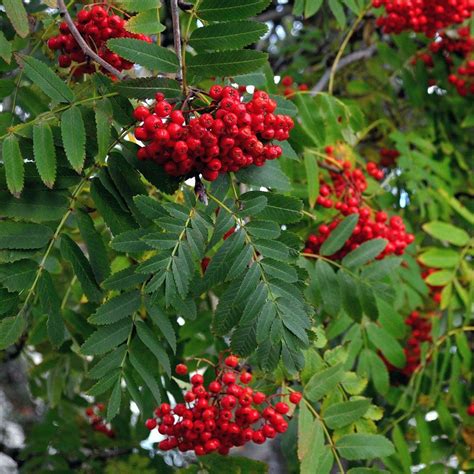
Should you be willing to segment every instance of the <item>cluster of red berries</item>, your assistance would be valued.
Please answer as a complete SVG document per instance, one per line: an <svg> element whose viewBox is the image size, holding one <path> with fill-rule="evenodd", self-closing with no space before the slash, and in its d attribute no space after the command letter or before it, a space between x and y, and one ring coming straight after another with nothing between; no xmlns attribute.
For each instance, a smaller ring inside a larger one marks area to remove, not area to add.
<svg viewBox="0 0 474 474"><path fill-rule="evenodd" d="M289 426L285 416L290 410L288 404L280 401L272 405L271 398L260 392L256 392L248 385L252 379L251 373L244 369L239 369L239 359L231 354L216 369L216 378L205 388L204 377L197 372L189 378L193 388L184 394L185 403L179 403L173 409L168 403L162 403L155 411L155 417L146 420L146 427L151 430L158 428L159 433L167 437L158 444L158 448L165 451L177 448L182 452L193 450L199 456L215 452L225 456L233 446L242 446L251 441L257 444L262 444L268 439L274 438L278 433L284 433ZM289 397L291 403L298 404L303 396L298 392L292 392ZM178 364L175 370L178 375L183 376L189 371L186 365Z"/></svg>
<svg viewBox="0 0 474 474"><path fill-rule="evenodd" d="M474 50L474 38L470 34L469 27L463 27L454 32L441 32L437 38L428 47L428 51L423 51L415 55L411 62L414 66L417 62L422 62L427 69L432 69L435 64L435 58L438 57L444 61L450 73L448 77L448 81L455 86L456 90L461 96L465 96L469 94L474 94L474 60L470 59ZM429 85L436 85L438 81L430 78Z"/></svg>
<svg viewBox="0 0 474 474"><path fill-rule="evenodd" d="M451 25L461 23L470 17L474 7L474 0L373 0L372 3L375 8L385 7L385 14L377 19L377 25L382 28L384 32L388 34L393 33L398 34L402 32L411 30L416 32L425 34L428 37L432 37L441 30Z"/></svg>
<svg viewBox="0 0 474 474"><path fill-rule="evenodd" d="M105 410L105 405L102 403L98 403L93 406L86 408L85 412L88 418L90 423L94 430L102 433L110 438L115 438L115 432L105 423L103 417L99 414Z"/></svg>
<svg viewBox="0 0 474 474"><path fill-rule="evenodd" d="M109 13L109 6L94 5L90 8L80 10L74 23L88 45L103 59L118 70L127 70L133 68L133 63L122 58L108 49L105 43L112 38L134 38L151 43L150 37L140 34L134 34L125 30L125 20L118 15ZM72 35L66 22L62 22L59 27L60 33L48 40L48 47L54 51L61 51L58 60L59 66L65 68L70 67L73 62L79 65L73 70L73 75L77 77L83 74L95 72L95 65L90 62Z"/></svg>
<svg viewBox="0 0 474 474"><path fill-rule="evenodd" d="M366 169L367 173L375 179L379 181L383 179L385 175L383 169L379 168L379 167L376 162L368 161L366 165Z"/></svg>
<svg viewBox="0 0 474 474"><path fill-rule="evenodd" d="M398 157L400 156L400 152L399 151L395 149L381 148L379 153L380 157L380 162L379 160L380 165L384 167L389 168L394 166Z"/></svg>
<svg viewBox="0 0 474 474"><path fill-rule="evenodd" d="M250 101L243 102L240 91L230 86L213 85L208 92L213 101L205 113L199 114L197 109L183 110L174 109L161 93L156 93L156 103L152 111L144 106L137 107L134 112L135 118L144 123L135 129L135 138L148 144L138 151L137 155L140 160L152 160L163 167L167 174L177 177L201 173L206 180L213 181L221 174L228 172L235 172L250 165L263 166L266 160L274 160L282 155L282 148L273 144L272 140L283 141L287 139L294 124L290 116L274 114L277 104L266 92L257 90Z"/></svg>
<svg viewBox="0 0 474 474"><path fill-rule="evenodd" d="M283 88L282 91L285 97L290 98L295 95L296 91L304 92L309 90L309 86L307 84L303 83L296 86L294 80L291 76L285 75L287 76L283 76L280 83Z"/></svg>
<svg viewBox="0 0 474 474"><path fill-rule="evenodd" d="M340 169L328 171L332 182L326 182L321 176L320 181L320 192L316 202L321 206L327 208L334 208L339 212L330 223L320 225L316 234L309 235L305 245L304 253L317 254L322 245L341 221L340 215L345 216L352 214L359 214L359 220L352 234L341 249L330 258L336 260L342 259L346 254L359 247L363 242L376 238L384 238L389 242L377 259L381 259L390 254L402 255L406 247L414 241L414 235L407 232L402 218L398 216L389 217L385 212L381 211L376 212L364 204L363 192L367 189L367 183L364 173L359 169L355 167L348 161L339 162L333 158L329 163L339 163ZM334 151L332 147L326 147L326 154L331 155ZM376 173L376 167L372 171Z"/></svg>
<svg viewBox="0 0 474 474"><path fill-rule="evenodd" d="M472 401L467 408L467 410L466 411L469 416L474 416L474 401Z"/></svg>

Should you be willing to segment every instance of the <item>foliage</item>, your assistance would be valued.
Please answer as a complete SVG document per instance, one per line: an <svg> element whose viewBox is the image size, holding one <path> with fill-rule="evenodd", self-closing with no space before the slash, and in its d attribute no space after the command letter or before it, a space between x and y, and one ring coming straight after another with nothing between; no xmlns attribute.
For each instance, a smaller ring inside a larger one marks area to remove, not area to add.
<svg viewBox="0 0 474 474"><path fill-rule="evenodd" d="M244 456L203 456L155 451L144 423L159 402L181 400L187 384L173 370L184 359L192 370L202 369L201 358L216 362L225 350L240 355L253 373L253 388L267 393L301 391L304 396L280 442L288 472L409 473L416 466L417 472L456 472L473 470L474 418L465 411L472 398L473 240L469 233L474 221L473 186L469 176L473 145L473 96L462 97L450 86L441 63L431 71L410 60L430 42L420 34L383 35L375 24L378 12L362 0L297 0L293 2L197 0L179 10L182 47L174 50L172 10L156 1L117 0L113 8L127 19L127 32L154 35L152 43L133 38L111 38L106 47L136 65L121 80L100 69L78 78L60 66L45 41L57 33L61 18L54 2L4 0L0 18L0 100L0 357L5 365L18 356L24 361L32 398L43 400L47 408L40 421L26 428L26 446L14 458L23 472L267 472L267 465ZM136 125L132 110L161 91L170 102L183 106L195 93L201 101L213 83L265 90L278 105L275 113L291 115L296 123L280 159L222 175L211 183L169 177L158 163L136 160L140 144L130 132ZM387 241L372 237L340 259L333 258L353 233L359 216L349 215L325 241L318 254L305 254L304 242L312 231L334 220L336 211L317 204L322 182L345 160L364 171L367 161L377 161L385 174L381 183L369 177L363 200L373 209L401 216L416 240L403 253L378 259ZM406 318L416 310L430 321L431 341L423 342L412 373L405 372L410 336ZM96 401L106 405L103 417L116 434L111 439L89 426L83 410ZM279 77L288 75L310 86L283 96ZM399 156L390 164L380 159L380 150L396 148ZM69 11L74 18L85 2L69 2ZM428 86L432 74L438 84Z"/></svg>

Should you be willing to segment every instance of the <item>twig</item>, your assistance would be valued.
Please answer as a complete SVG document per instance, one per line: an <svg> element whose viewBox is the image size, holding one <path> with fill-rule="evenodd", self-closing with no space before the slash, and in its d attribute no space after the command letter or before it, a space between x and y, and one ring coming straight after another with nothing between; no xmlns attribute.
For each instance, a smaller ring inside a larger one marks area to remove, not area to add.
<svg viewBox="0 0 474 474"><path fill-rule="evenodd" d="M64 0L57 0L57 3L60 14L60 16L64 18L72 35L84 53L100 65L106 70L121 80L125 77L122 73L94 52L86 42L77 28L69 13L65 4Z"/></svg>
<svg viewBox="0 0 474 474"><path fill-rule="evenodd" d="M183 68L182 51L181 36L178 5L178 0L170 0L170 5L172 18L173 30L174 46L175 50L178 60L179 68L176 79L180 82L184 81L183 80Z"/></svg>
<svg viewBox="0 0 474 474"><path fill-rule="evenodd" d="M351 28L344 39L341 45L337 54L334 62L332 66L329 78L329 82L328 91L331 96L333 91L335 75L338 69L338 65L343 55L344 51L357 28L364 18L367 11L371 8L372 4L370 1L369 3L362 11L359 15Z"/></svg>
<svg viewBox="0 0 474 474"><path fill-rule="evenodd" d="M351 64L360 60L368 59L373 56L376 51L376 45L372 45L365 49L359 50L349 54L342 58L337 64L336 69L336 73L340 70ZM311 95L315 95L323 91L326 87L329 81L331 74L332 69L327 69L321 78L311 90Z"/></svg>
<svg viewBox="0 0 474 474"><path fill-rule="evenodd" d="M257 21L262 22L272 21L277 20L287 15L291 14L292 10L292 5L287 5L280 7L282 9L274 8L276 9L271 9L257 16Z"/></svg>

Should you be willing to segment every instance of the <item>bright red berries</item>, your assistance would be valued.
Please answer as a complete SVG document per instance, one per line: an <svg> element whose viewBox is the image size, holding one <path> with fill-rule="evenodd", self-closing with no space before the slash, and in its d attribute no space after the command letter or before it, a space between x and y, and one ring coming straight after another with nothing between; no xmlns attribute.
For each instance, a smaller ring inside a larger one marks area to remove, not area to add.
<svg viewBox="0 0 474 474"><path fill-rule="evenodd" d="M466 411L469 416L474 416L474 402L471 402Z"/></svg>
<svg viewBox="0 0 474 474"><path fill-rule="evenodd" d="M91 425L94 430L104 434L105 435L110 438L115 438L115 432L109 425L104 422L103 417L99 414L105 410L105 405L102 403L98 403L93 406L87 407L85 411L86 416L88 417Z"/></svg>
<svg viewBox="0 0 474 474"><path fill-rule="evenodd" d="M416 32L423 33L428 37L432 37L439 31L448 26L461 23L469 17L474 9L474 2L469 0L374 0L372 3L375 8L383 7L386 13L377 19L377 25L383 28L384 33L393 33L397 34L405 31L412 30Z"/></svg>
<svg viewBox="0 0 474 474"><path fill-rule="evenodd" d="M78 12L75 24L87 44L104 60L120 71L131 69L133 64L110 51L106 46L106 42L112 38L122 37L139 39L147 42L151 42L150 38L144 35L130 33L125 30L125 20L119 16L110 12L110 6L104 5L96 5L91 8L86 7ZM47 43L49 48L54 51L58 50L62 53L58 58L59 67L68 68L75 62L73 74L76 77L86 73L93 73L96 69L95 64L89 61L70 32L66 22L62 22L59 27L60 33L49 39Z"/></svg>
<svg viewBox="0 0 474 474"><path fill-rule="evenodd" d="M188 372L187 366L183 364L178 364L175 369L175 372L179 375L186 375Z"/></svg>
<svg viewBox="0 0 474 474"><path fill-rule="evenodd" d="M216 369L216 378L210 382L206 391L201 374L194 374L191 378L192 390L183 395L187 404L179 403L172 409L168 403L162 403L154 412L155 417L147 420L145 424L150 431L156 428L166 438L158 444L158 449L165 451L175 449L184 452L192 450L198 456L216 452L222 455L227 455L232 447L241 446L251 441L257 444L262 444L268 439L272 439L279 433L284 433L288 428L288 422L284 415L288 413L289 408L286 403L278 402L272 407L271 400L275 395L268 397L263 392L257 392L245 385L251 381L251 374L245 369L239 373L236 369L240 360L234 355L229 355ZM293 391L289 401L300 400L302 395ZM238 374L243 386L236 382ZM256 408L264 403L266 407Z"/></svg>
<svg viewBox="0 0 474 474"><path fill-rule="evenodd" d="M302 394L298 392L292 392L289 397L290 402L297 405L298 404L301 402L302 398Z"/></svg>
<svg viewBox="0 0 474 474"><path fill-rule="evenodd" d="M366 205L362 194L367 188L366 178L362 170L355 167L348 161L341 161L331 157L334 147L326 147L326 153L333 159L327 163L333 167L335 163L339 162L340 170L329 170L331 182L320 178L320 193L316 202L320 206L328 209L335 208L339 213L329 223L320 225L317 232L308 236L305 247L304 253L313 254L318 254L321 246L339 224L342 216L347 216L351 214L359 214L358 223L355 227L352 234L341 249L330 257L334 260L340 260L348 253L357 248L366 241L376 238L385 238L388 243L377 259L381 259L390 254L402 255L406 247L414 241L414 235L407 233L402 217L393 216L389 219L385 212L376 212ZM382 178L383 172L374 164L367 166L373 175L378 179Z"/></svg>
<svg viewBox="0 0 474 474"><path fill-rule="evenodd" d="M263 91L255 91L251 100L245 104L238 89L228 86L213 85L209 91L209 95L214 101L206 110L180 110L172 106L162 95L156 95L157 101L152 111L148 109L149 115L144 110L144 105L136 108L133 116L143 124L135 128L135 138L147 144L136 153L139 160L151 160L162 166L166 173L172 176L181 177L202 174L205 180L214 181L221 173L234 172L251 165L262 166L266 160L273 160L281 156L283 150L271 141L285 141L294 125L290 116L274 114L277 104Z"/></svg>

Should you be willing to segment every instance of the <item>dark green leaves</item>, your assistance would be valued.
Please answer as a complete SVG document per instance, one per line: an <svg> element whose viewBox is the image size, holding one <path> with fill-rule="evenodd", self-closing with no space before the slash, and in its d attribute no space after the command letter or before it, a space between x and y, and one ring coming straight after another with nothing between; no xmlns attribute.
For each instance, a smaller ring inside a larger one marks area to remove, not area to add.
<svg viewBox="0 0 474 474"><path fill-rule="evenodd" d="M25 38L29 33L29 24L26 10L21 0L3 0L3 5L5 9L5 12L15 30L21 38Z"/></svg>
<svg viewBox="0 0 474 474"><path fill-rule="evenodd" d="M79 173L80 173L84 164L85 156L85 147L86 139L84 122L79 107L71 107L62 114L61 119L61 134L65 152L68 160L72 167Z"/></svg>
<svg viewBox="0 0 474 474"><path fill-rule="evenodd" d="M356 421L366 413L370 405L370 400L366 399L359 400L354 400L333 404L324 412L324 420L327 426L332 429L337 429L348 425Z"/></svg>
<svg viewBox="0 0 474 474"><path fill-rule="evenodd" d="M187 66L189 74L193 74L197 76L217 76L222 77L248 73L253 71L264 65L267 59L267 54L258 51L250 50L233 51L206 53L202 53L195 56L188 57L187 62Z"/></svg>
<svg viewBox="0 0 474 474"><path fill-rule="evenodd" d="M84 343L81 347L81 352L86 355L96 355L105 353L119 346L129 336L132 326L132 321L128 319L125 319L114 324L102 327L95 331Z"/></svg>
<svg viewBox="0 0 474 474"><path fill-rule="evenodd" d="M146 78L131 79L113 84L113 89L115 90L121 95L128 98L135 98L144 100L154 96L155 92L161 92L168 98L175 98L181 96L181 89L178 82L174 80L160 77L144 77Z"/></svg>
<svg viewBox="0 0 474 474"><path fill-rule="evenodd" d="M23 158L19 146L18 139L13 135L8 135L4 140L2 146L2 158L4 162L6 176L6 180L9 191L14 195L18 197L23 189L24 181L24 167Z"/></svg>
<svg viewBox="0 0 474 474"><path fill-rule="evenodd" d="M342 364L339 364L323 370L314 374L305 387L305 391L306 397L312 401L317 401L334 389L342 380L344 373Z"/></svg>
<svg viewBox="0 0 474 474"><path fill-rule="evenodd" d="M242 21L231 21L223 23L215 24L196 29L192 34L190 40L190 45L198 51L202 51L206 50L217 51L240 49L256 41L267 32L267 26L256 21L244 20Z"/></svg>
<svg viewBox="0 0 474 474"><path fill-rule="evenodd" d="M406 359L402 347L394 337L382 328L371 322L367 327L367 331L369 339L374 345L378 349L380 350L390 363L400 368L404 367L406 363Z"/></svg>
<svg viewBox="0 0 474 474"><path fill-rule="evenodd" d="M20 337L23 332L25 325L25 321L23 315L17 315L19 316L5 318L0 320L0 350L5 349L16 342Z"/></svg>
<svg viewBox="0 0 474 474"><path fill-rule="evenodd" d="M112 324L132 314L139 309L141 302L140 292L137 290L118 295L112 298L102 305L98 309L89 319L89 322L96 325L105 325Z"/></svg>
<svg viewBox="0 0 474 474"><path fill-rule="evenodd" d="M331 233L329 237L325 241L321 247L320 254L324 256L328 256L332 255L342 248L349 237L351 236L354 229L357 224L359 218L359 214L352 214L347 217L341 222L338 225Z"/></svg>
<svg viewBox="0 0 474 474"><path fill-rule="evenodd" d="M22 56L18 59L23 66L25 73L31 81L41 89L47 95L56 102L72 102L74 98L72 91L48 66L42 62L32 57L26 56Z"/></svg>
<svg viewBox="0 0 474 474"><path fill-rule="evenodd" d="M218 0L203 0L198 9L198 16L203 19L209 21L225 21L231 19L236 20L250 17L255 15L263 10L270 3L269 0L246 0L242 1L238 0L228 0L225 2Z"/></svg>
<svg viewBox="0 0 474 474"><path fill-rule="evenodd" d="M169 73L176 72L178 67L178 61L174 52L166 48L160 46L154 43L149 43L137 39L129 38L110 39L107 43L108 48L122 57L128 60L152 70L156 70L160 72Z"/></svg>
<svg viewBox="0 0 474 474"><path fill-rule="evenodd" d="M35 162L40 176L42 180L47 187L52 188L54 184L56 176L56 156L52 132L49 126L46 122L42 122L35 125L33 129L33 146Z"/></svg>
<svg viewBox="0 0 474 474"><path fill-rule="evenodd" d="M0 249L38 249L44 247L49 241L53 233L49 227L43 225L30 223L25 223L5 221L0 221Z"/></svg>
<svg viewBox="0 0 474 474"><path fill-rule="evenodd" d="M343 266L350 267L356 268L372 260L377 256L385 249L387 242L385 239L374 239L365 242L356 249L347 254L342 261Z"/></svg>

